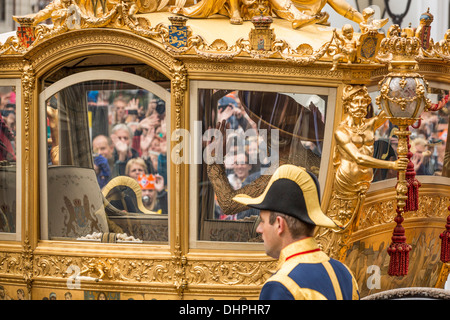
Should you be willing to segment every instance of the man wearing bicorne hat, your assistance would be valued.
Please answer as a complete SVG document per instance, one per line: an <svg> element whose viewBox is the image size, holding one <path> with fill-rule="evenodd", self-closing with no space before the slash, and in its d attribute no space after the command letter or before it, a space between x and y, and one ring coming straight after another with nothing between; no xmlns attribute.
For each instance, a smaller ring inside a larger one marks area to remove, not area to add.
<svg viewBox="0 0 450 320"><path fill-rule="evenodd" d="M313 236L316 227L341 228L338 224L323 213L320 207L319 193L319 184L315 176L301 167L287 164L279 167L274 173L264 191L259 197L253 198L244 194L236 195L233 200L249 207L259 209L261 221L255 231L262 234L265 250L268 255L279 260L277 271L264 284L260 294L260 300L359 300L359 293L357 283L350 270L342 263L327 256L319 247Z"/></svg>

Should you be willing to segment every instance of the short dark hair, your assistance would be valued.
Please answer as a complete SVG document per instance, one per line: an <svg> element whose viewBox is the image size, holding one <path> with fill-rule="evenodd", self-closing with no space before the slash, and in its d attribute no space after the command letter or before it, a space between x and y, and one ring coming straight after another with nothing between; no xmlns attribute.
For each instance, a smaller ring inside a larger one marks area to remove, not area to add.
<svg viewBox="0 0 450 320"><path fill-rule="evenodd" d="M295 239L304 236L313 236L316 225L309 224L289 215L273 211L270 211L269 222L272 225L275 221L277 216L282 217L286 222L292 237Z"/></svg>

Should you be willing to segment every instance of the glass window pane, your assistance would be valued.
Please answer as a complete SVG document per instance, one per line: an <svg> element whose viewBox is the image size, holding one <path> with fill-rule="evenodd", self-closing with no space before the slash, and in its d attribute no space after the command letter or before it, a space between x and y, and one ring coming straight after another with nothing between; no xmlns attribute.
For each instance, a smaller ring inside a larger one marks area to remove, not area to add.
<svg viewBox="0 0 450 320"><path fill-rule="evenodd" d="M166 151L166 118L165 101L148 90L123 82L108 80L82 82L62 89L46 101L47 115L48 163L48 233L50 239L72 239L88 241L141 243L150 242L168 242L168 208Z"/></svg>
<svg viewBox="0 0 450 320"><path fill-rule="evenodd" d="M303 166L318 176L319 175L325 128L325 116L328 96L324 95L233 90L198 89L198 107L203 135L203 160L198 168L199 176L198 203L199 219L198 240L240 242L261 242L260 236L255 232L259 211L239 205L231 200L234 195L241 193L259 195L262 191L271 174L280 163L289 163ZM207 145L213 135L216 142L219 133L213 129L220 121L225 121L230 126L226 132L226 149L207 170L212 157L221 152L214 144Z"/></svg>
<svg viewBox="0 0 450 320"><path fill-rule="evenodd" d="M16 148L16 95L14 86L0 86L0 109L1 113L0 122L0 233L4 233L13 234L17 232L16 227L17 223L16 218L17 213L16 210Z"/></svg>
<svg viewBox="0 0 450 320"><path fill-rule="evenodd" d="M450 177L450 145L447 141L447 135L449 127L449 90L432 88L428 96L431 101L434 108L440 109L436 111L429 111L421 113L421 120L412 127L409 128L411 132L410 141L412 155L411 160L414 165L416 175L439 176L443 176ZM397 151L398 139L395 133L396 127L388 120L375 132L376 140L374 146L374 157L385 160L397 160ZM374 182L392 178L396 178L397 174L395 170L379 169L374 169ZM371 93L373 101L379 92ZM375 108L374 112L378 113L379 109Z"/></svg>
<svg viewBox="0 0 450 320"><path fill-rule="evenodd" d="M448 160L444 171L444 160L446 151L448 159L449 146L447 144L447 135L449 124L449 112L448 105L449 90L431 88L431 92L429 93L429 97L434 107L439 107L441 110L435 111L422 112L421 119L418 127L411 130L410 142L413 155L412 160L417 175L450 176Z"/></svg>

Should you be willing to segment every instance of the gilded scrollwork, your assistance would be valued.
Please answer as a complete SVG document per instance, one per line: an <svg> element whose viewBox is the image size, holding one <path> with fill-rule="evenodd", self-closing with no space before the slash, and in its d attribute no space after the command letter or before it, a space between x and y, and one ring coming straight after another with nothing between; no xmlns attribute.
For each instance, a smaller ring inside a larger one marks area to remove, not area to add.
<svg viewBox="0 0 450 320"><path fill-rule="evenodd" d="M160 284L175 288L181 298L188 286L199 286L207 284L238 286L238 285L261 286L276 268L277 261L244 261L202 260L172 257L171 259L150 259L146 260L115 258L100 258L69 256L41 255L35 255L34 260L33 279L39 279L52 278L65 280L78 278L82 281L89 281L95 282L110 281L118 284L123 283L130 285ZM74 265L79 272L74 274ZM12 259L10 265L16 260ZM21 262L16 261L16 266Z"/></svg>
<svg viewBox="0 0 450 320"><path fill-rule="evenodd" d="M191 6L187 7L183 4L170 7L169 10L174 13L193 18L205 18L218 13L230 17L230 24L242 24L244 20L249 20L261 14L268 15L274 14L280 18L291 22L292 28L297 29L316 23L328 25L328 21L329 14L321 11L327 3L339 14L350 20L359 23L363 21L362 14L352 7L344 0L311 1L299 0L203 0Z"/></svg>
<svg viewBox="0 0 450 320"><path fill-rule="evenodd" d="M17 16L13 18L19 23L27 22L33 29L35 39L32 44L34 46L42 41L73 30L91 28L98 28L111 27L121 29L127 29L140 36L148 38L158 38L162 36L167 37L168 33L167 29L161 24L154 27L150 27L150 22L145 18L141 16L136 16L136 10L132 9L135 4L128 1L121 2L117 1L111 2L107 10L99 14L94 15L90 10L73 0L55 0L38 13L21 17ZM48 18L52 19L53 25L38 24ZM16 47L9 45L8 47L10 51Z"/></svg>
<svg viewBox="0 0 450 320"><path fill-rule="evenodd" d="M0 55L7 55L22 54L27 50L21 44L17 36L15 34L14 36L10 36L3 44L0 44Z"/></svg>
<svg viewBox="0 0 450 320"><path fill-rule="evenodd" d="M255 59L280 58L294 64L303 66L312 64L325 56L329 52L329 48L335 36L332 34L331 39L325 43L315 52L310 45L305 43L293 49L285 40L277 39L272 30L257 20L265 21L267 17L256 17L255 26L251 31L248 38L240 38L233 44L227 44L223 39L216 39L211 43L207 43L201 35L193 34L189 26L181 25L187 23L178 17L169 17L173 26L166 26L162 22L153 27L150 22L145 16L135 14L129 7L130 2L118 2L109 6L108 10L99 12L95 15L80 3L67 0L58 0L53 2L45 9L37 14L13 18L24 28L26 27L30 37L24 40L16 35L10 38L0 49L0 54L23 54L43 41L71 31L80 29L101 28L109 27L128 30L139 36L152 39L160 42L169 53L180 55L193 53L206 60L224 61L239 57L251 57ZM41 19L50 17L53 21L54 25L39 24ZM184 35L184 40L180 40L178 32Z"/></svg>
<svg viewBox="0 0 450 320"><path fill-rule="evenodd" d="M393 221L394 216L395 217L396 199L390 199L372 204L364 207L362 211L358 226L354 229L355 233L358 230L363 230L373 226L385 224Z"/></svg>
<svg viewBox="0 0 450 320"><path fill-rule="evenodd" d="M205 59L213 61L225 61L230 60L236 57L250 57L256 59L280 58L294 64L303 66L310 65L319 60L327 54L334 38L333 33L330 40L325 43L318 49L314 51L312 47L306 43L300 45L296 48L292 48L285 40L277 39L270 26L272 20L268 19L263 19L269 17L262 17L253 21L255 28L251 29L248 38L239 38L235 44L230 45L222 39L216 39L209 45L201 35L193 34L189 27L185 27L187 31L186 46L176 47L172 45L173 33L165 34L161 36L162 43L168 51L174 54L190 54L194 53L198 56Z"/></svg>
<svg viewBox="0 0 450 320"><path fill-rule="evenodd" d="M181 221L181 203L180 199L181 195L180 187L181 181L181 164L177 161L175 168L175 184L176 188L175 203L175 223L176 239L174 251L172 258L173 267L174 271L173 280L175 288L179 296L182 297L187 286L186 273L186 258L184 255L180 239ZM176 136L175 141L180 141L180 136L179 129L181 128L182 116L183 118L182 110L184 109L186 90L187 92L187 69L181 60L175 60L171 68L172 78L171 84L172 88L172 99L175 109L175 130ZM175 150L176 158L180 158L180 150Z"/></svg>
<svg viewBox="0 0 450 320"><path fill-rule="evenodd" d="M210 284L212 283L222 285L262 285L266 280L276 269L276 261L263 262L263 261L254 262L242 261L201 261L189 260L187 265L188 283L192 285Z"/></svg>
<svg viewBox="0 0 450 320"><path fill-rule="evenodd" d="M1 252L0 257L0 274L2 274L19 276L23 275L21 265L22 267L22 262L23 256L19 253Z"/></svg>
<svg viewBox="0 0 450 320"><path fill-rule="evenodd" d="M22 264L21 269L22 267L23 278L26 284L28 292L28 294L31 298L31 293L33 278L33 273L34 265L33 267L34 260L33 255L33 251L31 247L29 239L27 237L24 242L23 246L22 259Z"/></svg>
<svg viewBox="0 0 450 320"><path fill-rule="evenodd" d="M170 260L157 259L147 260L130 259L108 258L100 258L68 256L44 255L38 255L35 257L34 278L46 278L50 277L54 278L67 279L72 276L74 279L77 276L101 280L108 280L117 282L138 283L152 283L171 284L173 275ZM75 268L70 268L76 266L78 271L77 275L72 273Z"/></svg>
<svg viewBox="0 0 450 320"><path fill-rule="evenodd" d="M433 51L436 55L436 56L445 60L450 60L450 29L448 29L445 33L443 39L433 45L432 49Z"/></svg>

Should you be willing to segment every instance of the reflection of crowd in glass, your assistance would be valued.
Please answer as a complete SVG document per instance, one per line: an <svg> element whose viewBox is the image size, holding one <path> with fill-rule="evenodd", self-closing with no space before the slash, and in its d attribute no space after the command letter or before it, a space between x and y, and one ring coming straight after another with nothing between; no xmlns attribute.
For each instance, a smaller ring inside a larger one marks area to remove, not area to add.
<svg viewBox="0 0 450 320"><path fill-rule="evenodd" d="M441 176L443 169L449 123L448 95L440 94L438 98L440 106L439 111L430 111L421 113L421 121L415 125L416 128L410 128L411 133L410 138L410 150L412 154L411 160L414 165L414 168L417 175L430 175ZM395 128L388 120L384 125L378 129L376 133L375 156L387 160L395 160L398 142L398 138L394 133ZM375 170L374 175L374 181L383 180L387 178L396 178L396 172L384 172L381 175L381 170Z"/></svg>
<svg viewBox="0 0 450 320"><path fill-rule="evenodd" d="M270 164L264 159L260 159L260 151L266 148L264 140L260 137L256 135L250 135L244 138L244 133L248 130L256 130L257 126L244 109L236 95L235 91L219 99L217 111L217 123L226 120L230 125L230 129L234 130L233 134L227 136L227 151L224 160L224 164L228 179L233 189L237 190L257 179L261 174ZM255 216L259 214L259 210L251 209L232 215L224 215L216 201L215 212L215 218L223 220L239 220L251 216Z"/></svg>
<svg viewBox="0 0 450 320"><path fill-rule="evenodd" d="M16 96L14 92L11 87L0 87L0 156L0 160L6 160L13 163L16 159L15 155L16 153L15 136L16 138Z"/></svg>
<svg viewBox="0 0 450 320"><path fill-rule="evenodd" d="M93 137L92 145L94 153L94 164L100 186L104 186L113 178L120 176L128 176L136 180L140 185L143 195L143 201L146 208L159 213L167 213L167 161L166 118L165 101L158 99L150 99L146 107L146 97L142 95L135 97L125 94L119 94L113 99L108 119L110 135L98 134ZM95 95L90 92L90 107L103 105L109 100L100 93Z"/></svg>
<svg viewBox="0 0 450 320"><path fill-rule="evenodd" d="M412 160L417 175L442 175L448 130L448 109L445 107L440 110L435 112L426 112L422 114L421 124L418 129L412 131L411 140L411 151L413 154Z"/></svg>

